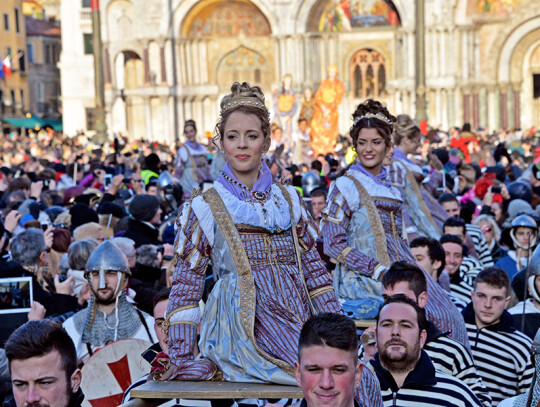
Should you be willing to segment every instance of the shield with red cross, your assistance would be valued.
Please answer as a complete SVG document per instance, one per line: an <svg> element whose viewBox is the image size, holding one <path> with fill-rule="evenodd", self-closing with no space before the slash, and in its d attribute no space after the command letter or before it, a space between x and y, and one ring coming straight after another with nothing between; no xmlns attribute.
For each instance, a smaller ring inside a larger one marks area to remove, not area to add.
<svg viewBox="0 0 540 407"><path fill-rule="evenodd" d="M145 374L150 373L150 366L141 355L151 344L146 341L138 339L126 339L111 343L95 352L83 367L81 387L85 397L83 406L90 407L115 407L121 404L124 392L131 384Z"/></svg>

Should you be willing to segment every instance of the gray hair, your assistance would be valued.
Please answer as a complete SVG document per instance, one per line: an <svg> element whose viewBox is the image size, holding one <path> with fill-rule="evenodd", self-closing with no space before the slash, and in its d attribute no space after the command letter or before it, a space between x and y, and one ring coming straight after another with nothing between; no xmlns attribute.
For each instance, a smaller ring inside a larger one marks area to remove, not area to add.
<svg viewBox="0 0 540 407"><path fill-rule="evenodd" d="M86 264L89 257L92 253L99 245L99 241L97 239L89 238L73 242L70 246L68 250L68 255L69 265L70 269L75 270L85 270Z"/></svg>
<svg viewBox="0 0 540 407"><path fill-rule="evenodd" d="M486 214L482 214L477 217L473 222L473 224L478 225L482 221L490 223L492 229L494 233L494 239L498 242L501 236L501 231L495 220L492 216Z"/></svg>
<svg viewBox="0 0 540 407"><path fill-rule="evenodd" d="M127 258L130 253L130 252L135 249L135 243L132 239L125 237L117 237L110 239L112 243L116 245L126 256Z"/></svg>
<svg viewBox="0 0 540 407"><path fill-rule="evenodd" d="M149 244L142 245L136 250L137 256L137 263L142 264L140 265L156 268L160 268L160 263L158 257L158 253L157 246Z"/></svg>
<svg viewBox="0 0 540 407"><path fill-rule="evenodd" d="M10 249L12 260L23 266L36 266L38 263L40 255L47 249L44 238L43 231L36 228L29 228L15 237L11 243L11 247Z"/></svg>

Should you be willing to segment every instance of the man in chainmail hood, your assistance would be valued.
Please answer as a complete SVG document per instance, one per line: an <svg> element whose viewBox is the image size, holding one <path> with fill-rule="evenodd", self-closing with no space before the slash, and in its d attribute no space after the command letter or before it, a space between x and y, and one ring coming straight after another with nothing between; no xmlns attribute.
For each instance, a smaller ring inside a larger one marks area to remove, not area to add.
<svg viewBox="0 0 540 407"><path fill-rule="evenodd" d="M75 344L79 363L85 363L95 351L111 342L123 339L141 339L154 343L157 339L154 332L151 328L155 322L152 317L136 308L133 304L129 303L126 296L126 285L131 274L126 257L119 248L109 241L105 241L91 254L86 264L85 277L89 282L92 294L87 307L65 321L63 325Z"/></svg>
<svg viewBox="0 0 540 407"><path fill-rule="evenodd" d="M540 404L540 328L535 337L531 350L531 357L533 366L535 370L534 377L529 391L520 395L504 400L497 407L538 407Z"/></svg>

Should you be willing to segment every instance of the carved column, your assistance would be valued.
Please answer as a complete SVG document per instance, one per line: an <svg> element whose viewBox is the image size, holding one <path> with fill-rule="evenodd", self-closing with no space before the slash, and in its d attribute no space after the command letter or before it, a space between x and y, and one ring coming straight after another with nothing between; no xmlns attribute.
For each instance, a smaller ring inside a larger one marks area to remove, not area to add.
<svg viewBox="0 0 540 407"><path fill-rule="evenodd" d="M508 88L506 84L501 84L500 87L500 112L501 118L500 122L503 129L507 129L508 127L508 107L507 92L507 88Z"/></svg>
<svg viewBox="0 0 540 407"><path fill-rule="evenodd" d="M143 54L144 74L144 80L145 86L149 86L150 84L150 78L149 57L149 52L148 43L144 43Z"/></svg>
<svg viewBox="0 0 540 407"><path fill-rule="evenodd" d="M473 114L472 115L472 121L473 121L472 125L473 129L475 129L479 127L479 96L478 94L479 90L477 87L473 88L472 103L473 104L472 109Z"/></svg>
<svg viewBox="0 0 540 407"><path fill-rule="evenodd" d="M160 44L160 58L161 78L161 84L166 86L167 82L167 78L165 52L165 48L164 44Z"/></svg>
<svg viewBox="0 0 540 407"><path fill-rule="evenodd" d="M469 93L464 93L463 96L463 122L466 123L470 123L470 95ZM465 90L465 92L468 92L468 90Z"/></svg>
<svg viewBox="0 0 540 407"><path fill-rule="evenodd" d="M519 128L521 127L521 123L520 116L521 115L520 106L521 84L519 83L513 83L512 86L513 90L514 104L514 126L515 128Z"/></svg>

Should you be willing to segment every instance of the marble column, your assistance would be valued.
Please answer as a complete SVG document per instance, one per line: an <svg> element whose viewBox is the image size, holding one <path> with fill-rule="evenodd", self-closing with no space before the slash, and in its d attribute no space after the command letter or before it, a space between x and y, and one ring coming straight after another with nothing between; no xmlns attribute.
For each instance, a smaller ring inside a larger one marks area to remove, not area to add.
<svg viewBox="0 0 540 407"><path fill-rule="evenodd" d="M152 141L154 141L154 137L152 129L152 113L150 97L144 97L144 103L145 119L146 139Z"/></svg>
<svg viewBox="0 0 540 407"><path fill-rule="evenodd" d="M468 93L464 93L463 96L463 122L466 123L470 123L470 96Z"/></svg>
<svg viewBox="0 0 540 407"><path fill-rule="evenodd" d="M161 78L161 84L166 86L167 82L166 64L165 55L165 49L164 44L160 44L160 58Z"/></svg>
<svg viewBox="0 0 540 407"><path fill-rule="evenodd" d="M474 88L473 90L472 101L472 110L473 114L472 115L472 128L475 129L479 127L479 101L478 88Z"/></svg>
<svg viewBox="0 0 540 407"><path fill-rule="evenodd" d="M144 80L145 86L149 86L150 84L150 78L149 57L149 53L148 44L145 44L143 50L143 54L144 74Z"/></svg>
<svg viewBox="0 0 540 407"><path fill-rule="evenodd" d="M521 126L521 112L520 99L521 93L520 88L521 90L521 84L519 83L513 83L512 86L514 102L514 127L516 128L520 128Z"/></svg>
<svg viewBox="0 0 540 407"><path fill-rule="evenodd" d="M502 84L500 86L500 115L501 121L500 119L501 126L504 130L508 128L508 111L507 90L507 86Z"/></svg>

